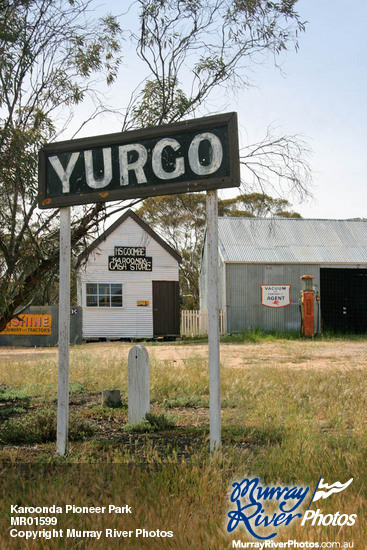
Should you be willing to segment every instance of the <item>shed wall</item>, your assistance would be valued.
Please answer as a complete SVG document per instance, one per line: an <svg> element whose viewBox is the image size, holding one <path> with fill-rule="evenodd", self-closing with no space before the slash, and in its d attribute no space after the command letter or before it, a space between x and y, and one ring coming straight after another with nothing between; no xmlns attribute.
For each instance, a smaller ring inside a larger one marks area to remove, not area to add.
<svg viewBox="0 0 367 550"><path fill-rule="evenodd" d="M51 315L51 334L6 334L0 333L0 346L42 347L57 346L59 336L58 332L59 328L59 310L58 306L32 306L23 311L24 314L47 314ZM70 344L82 344L82 307L70 307Z"/></svg>
<svg viewBox="0 0 367 550"><path fill-rule="evenodd" d="M314 275L315 290L320 291L320 266L303 264L278 265L270 264L226 264L227 272L226 276L227 280L227 332L238 332L248 329L260 328L266 331L274 331L289 332L300 331L301 325L301 318L299 304L300 293L302 288L300 278L304 274ZM270 308L261 304L261 284L291 284L291 305L280 308ZM318 327L319 310L315 307L315 332Z"/></svg>

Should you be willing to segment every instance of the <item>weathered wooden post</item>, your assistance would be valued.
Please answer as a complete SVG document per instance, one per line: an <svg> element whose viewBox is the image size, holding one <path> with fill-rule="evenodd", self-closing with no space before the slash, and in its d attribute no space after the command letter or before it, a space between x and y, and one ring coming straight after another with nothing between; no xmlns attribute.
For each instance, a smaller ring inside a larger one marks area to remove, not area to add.
<svg viewBox="0 0 367 550"><path fill-rule="evenodd" d="M221 399L220 376L220 346L219 323L218 290L218 199L217 190L207 191L206 198L207 220L207 244L208 266L208 293L207 297L208 315L208 333L209 355L209 405L210 427L210 448L212 451L221 447Z"/></svg>
<svg viewBox="0 0 367 550"><path fill-rule="evenodd" d="M237 113L227 113L177 123L120 133L47 144L39 151L39 190L38 203L40 208L61 208L61 225L66 230L68 215L68 207L110 201L133 199L171 194L207 191L208 243L210 295L208 299L210 386L210 444L213 449L221 446L219 334L217 276L218 269L217 250L217 189L238 187L240 183L240 172ZM65 274L71 269L61 257L60 286L59 389L57 450L62 455L66 454L67 444L69 344L68 340L69 292ZM135 346L129 353L129 423L141 420L149 410L149 358L144 346ZM60 256L68 256L69 251L63 247L60 234ZM133 163L130 159L131 153L138 156Z"/></svg>
<svg viewBox="0 0 367 550"><path fill-rule="evenodd" d="M70 335L70 282L71 248L70 207L60 208L60 256L59 287L59 339L58 384L57 432L57 452L62 456L66 455L68 442L69 402L69 357Z"/></svg>
<svg viewBox="0 0 367 550"><path fill-rule="evenodd" d="M150 390L149 367L149 353L143 345L136 345L130 349L128 360L128 423L135 423L144 419L146 414L150 412Z"/></svg>

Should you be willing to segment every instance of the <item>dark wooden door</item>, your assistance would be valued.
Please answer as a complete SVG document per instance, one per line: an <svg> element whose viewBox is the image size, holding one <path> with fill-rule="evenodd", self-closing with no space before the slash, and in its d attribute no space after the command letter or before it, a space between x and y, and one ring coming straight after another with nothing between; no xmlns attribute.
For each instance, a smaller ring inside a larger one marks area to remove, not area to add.
<svg viewBox="0 0 367 550"><path fill-rule="evenodd" d="M178 281L153 281L153 326L154 336L178 336L180 332L179 292L179 285Z"/></svg>

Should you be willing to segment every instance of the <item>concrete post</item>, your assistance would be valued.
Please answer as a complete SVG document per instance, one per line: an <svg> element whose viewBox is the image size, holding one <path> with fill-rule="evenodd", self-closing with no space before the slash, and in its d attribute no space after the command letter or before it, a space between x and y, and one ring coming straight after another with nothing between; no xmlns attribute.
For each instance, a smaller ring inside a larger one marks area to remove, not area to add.
<svg viewBox="0 0 367 550"><path fill-rule="evenodd" d="M146 414L150 412L150 391L149 368L149 355L147 349L141 345L137 345L130 349L128 360L128 423L135 423L144 419Z"/></svg>

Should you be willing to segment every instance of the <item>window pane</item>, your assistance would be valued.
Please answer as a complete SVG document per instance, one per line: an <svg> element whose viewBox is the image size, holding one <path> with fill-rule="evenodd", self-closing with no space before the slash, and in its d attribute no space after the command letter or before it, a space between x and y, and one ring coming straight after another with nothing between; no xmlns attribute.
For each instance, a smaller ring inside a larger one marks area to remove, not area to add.
<svg viewBox="0 0 367 550"><path fill-rule="evenodd" d="M97 284L95 283L88 283L86 286L86 293L89 294L93 294L93 295L97 294Z"/></svg>
<svg viewBox="0 0 367 550"><path fill-rule="evenodd" d="M99 297L99 307L110 307L110 295L104 296L100 294Z"/></svg>
<svg viewBox="0 0 367 550"><path fill-rule="evenodd" d="M111 296L111 307L122 307L122 296L116 295L115 296Z"/></svg>
<svg viewBox="0 0 367 550"><path fill-rule="evenodd" d="M99 294L101 295L105 295L105 296L109 295L110 291L110 285L105 283L100 283L99 286Z"/></svg>
<svg viewBox="0 0 367 550"><path fill-rule="evenodd" d="M86 303L87 307L97 307L97 296L87 296L87 298Z"/></svg>
<svg viewBox="0 0 367 550"><path fill-rule="evenodd" d="M111 295L122 295L122 285L120 284L111 284Z"/></svg>

